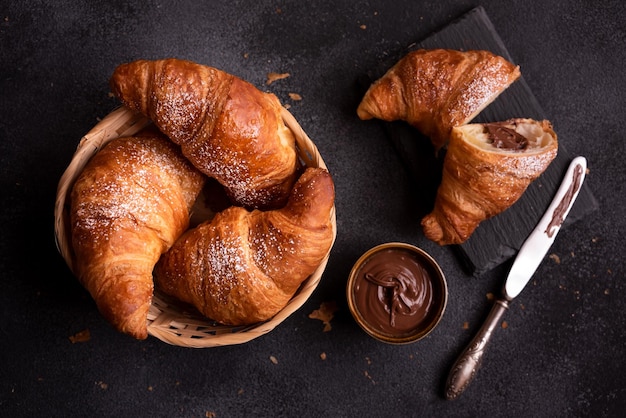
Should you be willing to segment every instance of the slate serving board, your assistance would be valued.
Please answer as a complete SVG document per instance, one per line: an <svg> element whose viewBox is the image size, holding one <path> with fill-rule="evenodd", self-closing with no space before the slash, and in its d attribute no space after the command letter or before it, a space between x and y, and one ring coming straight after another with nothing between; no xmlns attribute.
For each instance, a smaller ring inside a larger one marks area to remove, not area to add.
<svg viewBox="0 0 626 418"><path fill-rule="evenodd" d="M463 244L449 246L458 258L466 274L478 276L505 262L516 254L526 238L533 229L549 205L573 156L566 150L567 138L559 137L559 151L557 157L539 179L532 183L521 198L506 211L481 223L470 238ZM422 48L430 49L441 48L464 50L479 49L488 50L514 62L483 7L477 7L420 42L411 45L395 56L391 56L368 74L364 82L368 85L380 77L396 62L409 51ZM404 122L383 122L392 143L412 177L419 202L415 216L422 217L432 209L437 189L441 179L441 170L446 149L436 155L430 141L419 132ZM524 69L520 68L523 76L515 82L473 120L473 122L500 121L515 117L525 117L539 120L548 119L523 77ZM577 221L598 208L598 202L585 182L563 227Z"/></svg>

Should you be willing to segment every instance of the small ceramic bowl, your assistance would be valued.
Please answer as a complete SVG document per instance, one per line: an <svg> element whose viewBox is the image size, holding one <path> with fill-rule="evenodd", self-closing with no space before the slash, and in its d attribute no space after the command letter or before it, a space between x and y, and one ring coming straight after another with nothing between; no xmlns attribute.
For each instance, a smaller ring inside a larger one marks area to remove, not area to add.
<svg viewBox="0 0 626 418"><path fill-rule="evenodd" d="M442 270L433 258L423 250L410 244L393 242L379 245L364 253L353 266L347 284L347 299L350 311L358 324L367 334L380 341L391 344L404 344L418 341L430 333L440 321L446 308L448 297L447 284Z"/></svg>

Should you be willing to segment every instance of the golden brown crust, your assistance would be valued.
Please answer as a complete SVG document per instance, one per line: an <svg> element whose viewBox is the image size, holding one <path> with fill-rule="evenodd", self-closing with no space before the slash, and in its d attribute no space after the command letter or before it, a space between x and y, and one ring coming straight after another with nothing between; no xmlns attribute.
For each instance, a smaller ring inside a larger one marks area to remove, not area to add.
<svg viewBox="0 0 626 418"><path fill-rule="evenodd" d="M305 279L316 270L332 245L333 235L330 215L334 204L334 187L332 179L326 170L318 168L308 168L296 183L286 206L280 209L265 212L257 210L249 212L239 207L230 207L211 220L185 233L167 253L163 255L155 270L155 280L158 287L166 293L193 305L207 317L227 325L245 325L269 319L285 306Z"/></svg>
<svg viewBox="0 0 626 418"><path fill-rule="evenodd" d="M111 79L112 90L128 108L144 113L172 140L181 146L184 155L203 173L216 179L225 186L236 203L251 208L269 208L283 206L297 175L298 164L293 133L284 125L281 115L281 104L274 94L262 92L251 84L223 71L184 60L168 59L153 61L142 60L120 65L114 72Z"/></svg>
<svg viewBox="0 0 626 418"><path fill-rule="evenodd" d="M139 339L147 338L147 313L152 300L153 288L152 271L161 254L167 250L188 226L190 209L202 187L204 178L181 154L177 146L162 136L140 135L132 138L122 138L111 141L90 160L74 184L71 196L71 215L72 243L76 258L75 270L80 282L90 292L103 316L119 330Z"/></svg>
<svg viewBox="0 0 626 418"><path fill-rule="evenodd" d="M398 62L382 77L372 84L364 96L357 110L358 116L364 120L375 118L387 121L404 120L430 138L437 151L448 141L451 129L469 122L474 117L520 76L519 68L501 57L486 51L460 51L444 49L425 50L421 49L409 53Z"/></svg>
<svg viewBox="0 0 626 418"><path fill-rule="evenodd" d="M500 150L490 146L483 146L477 138L482 130L482 124L473 124L454 128L444 161L442 180L438 190L433 211L422 219L422 225L425 236L441 245L459 244L467 240L481 222L506 210L518 200L532 181L541 175L556 156L558 148L557 136L548 121L535 121L528 119L512 119L511 123L525 126L543 134L542 139L538 137L531 147L523 151Z"/></svg>

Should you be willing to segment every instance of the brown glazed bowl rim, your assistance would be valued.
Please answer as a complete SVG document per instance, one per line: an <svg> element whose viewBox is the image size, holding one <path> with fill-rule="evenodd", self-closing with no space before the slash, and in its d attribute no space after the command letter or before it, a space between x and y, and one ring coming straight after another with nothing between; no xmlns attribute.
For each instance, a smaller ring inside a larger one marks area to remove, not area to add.
<svg viewBox="0 0 626 418"><path fill-rule="evenodd" d="M432 332L440 322L447 307L448 295L448 288L445 276L441 268L432 256L422 249L414 245L401 242L388 242L373 247L368 250L356 261L351 270L348 280L346 290L348 306L353 317L362 330L375 339L385 343L398 345L412 343L421 340ZM430 271L435 273L432 278L435 284L439 286L441 290L441 295L437 303L436 312L431 321L423 327L419 327L415 333L408 335L397 336L397 337L382 333L371 327L363 317L356 305L353 289L355 284L358 272L365 262L378 252L391 249L395 249L407 251L417 255L419 259L430 267Z"/></svg>

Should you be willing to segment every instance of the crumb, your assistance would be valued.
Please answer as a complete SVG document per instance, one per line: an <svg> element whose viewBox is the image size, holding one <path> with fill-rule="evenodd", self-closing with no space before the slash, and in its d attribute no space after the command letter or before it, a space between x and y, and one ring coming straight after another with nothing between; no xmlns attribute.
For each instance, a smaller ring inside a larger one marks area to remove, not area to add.
<svg viewBox="0 0 626 418"><path fill-rule="evenodd" d="M469 329L469 322L467 321L466 320L463 324L462 328L465 330Z"/></svg>
<svg viewBox="0 0 626 418"><path fill-rule="evenodd" d="M368 365L371 365L372 363L370 358L369 357L365 357L365 359Z"/></svg>
<svg viewBox="0 0 626 418"><path fill-rule="evenodd" d="M610 293L609 289L605 289L604 292L605 295L609 295Z"/></svg>
<svg viewBox="0 0 626 418"><path fill-rule="evenodd" d="M276 11L277 14L281 14L282 13L282 9L281 8L277 8Z"/></svg>
<svg viewBox="0 0 626 418"><path fill-rule="evenodd" d="M607 273L610 274L612 274L612 270L609 268L608 270L607 268Z"/></svg>
<svg viewBox="0 0 626 418"><path fill-rule="evenodd" d="M211 411L206 411L205 413L205 417L208 418L215 418L217 416L215 412Z"/></svg>
<svg viewBox="0 0 626 418"><path fill-rule="evenodd" d="M107 96L110 98L114 98L116 96L111 92L109 92Z"/></svg>
<svg viewBox="0 0 626 418"><path fill-rule="evenodd" d="M249 57L249 52L248 54L247 52L243 54L244 59L248 59Z"/></svg>
<svg viewBox="0 0 626 418"><path fill-rule="evenodd" d="M593 237L591 241L594 243L597 243L599 239L598 237Z"/></svg>
<svg viewBox="0 0 626 418"><path fill-rule="evenodd" d="M242 395L244 393L244 389L242 388L240 388L237 393L238 395Z"/></svg>
<svg viewBox="0 0 626 418"><path fill-rule="evenodd" d="M553 260L556 264L560 264L560 257L554 253L549 255L549 258Z"/></svg>
<svg viewBox="0 0 626 418"><path fill-rule="evenodd" d="M90 333L89 329L85 329L85 330L79 332L69 337L70 340L72 344L86 342L90 340Z"/></svg>
<svg viewBox="0 0 626 418"><path fill-rule="evenodd" d="M267 78L266 85L269 85L278 80L284 79L289 77L291 75L288 73L281 73L272 72L268 73Z"/></svg>
<svg viewBox="0 0 626 418"><path fill-rule="evenodd" d="M523 304L521 304L519 305L521 310L525 310L525 305Z"/></svg>
<svg viewBox="0 0 626 418"><path fill-rule="evenodd" d="M486 296L487 300L491 301L494 300L494 294L490 292L486 294Z"/></svg>
<svg viewBox="0 0 626 418"><path fill-rule="evenodd" d="M285 103L284 108L288 110L289 108L290 110L291 106L290 104L286 104Z"/></svg>
<svg viewBox="0 0 626 418"><path fill-rule="evenodd" d="M153 391L153 386L148 386L148 391Z"/></svg>
<svg viewBox="0 0 626 418"><path fill-rule="evenodd" d="M367 370L364 371L364 376L369 379L372 383L373 384L375 384L376 383L371 376Z"/></svg>
<svg viewBox="0 0 626 418"><path fill-rule="evenodd" d="M108 388L108 384L105 383L101 381L96 382L96 384L103 390L107 390Z"/></svg>
<svg viewBox="0 0 626 418"><path fill-rule="evenodd" d="M276 357L272 355L272 356L269 357L270 361L274 364L278 364L278 361Z"/></svg>
<svg viewBox="0 0 626 418"><path fill-rule="evenodd" d="M585 171L585 173L586 175L590 173L590 170L588 166Z"/></svg>
<svg viewBox="0 0 626 418"><path fill-rule="evenodd" d="M302 100L302 96L296 93L290 93L288 94L291 99L295 101L299 101Z"/></svg>
<svg viewBox="0 0 626 418"><path fill-rule="evenodd" d="M507 321L503 321L501 324L501 328L504 329L508 328L508 323Z"/></svg>
<svg viewBox="0 0 626 418"><path fill-rule="evenodd" d="M325 352L322 352L320 355L321 360L326 360L327 358L327 356Z"/></svg>
<svg viewBox="0 0 626 418"><path fill-rule="evenodd" d="M330 323L337 309L336 303L333 301L331 302L325 302L321 303L320 308L314 311L309 314L309 318L314 319L318 319L322 321L324 325L323 332L329 332L332 328Z"/></svg>
<svg viewBox="0 0 626 418"><path fill-rule="evenodd" d="M365 30L367 28L365 24L361 24L360 27L360 29Z"/></svg>

